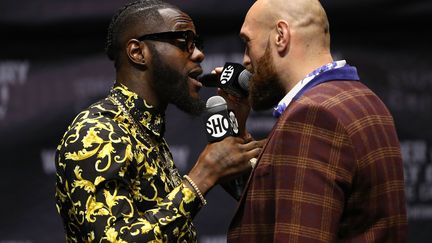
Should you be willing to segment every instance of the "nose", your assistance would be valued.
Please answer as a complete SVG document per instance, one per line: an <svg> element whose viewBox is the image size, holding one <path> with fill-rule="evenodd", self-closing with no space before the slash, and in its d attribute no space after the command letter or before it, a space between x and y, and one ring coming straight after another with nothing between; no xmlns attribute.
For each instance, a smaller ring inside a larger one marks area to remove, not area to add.
<svg viewBox="0 0 432 243"><path fill-rule="evenodd" d="M196 62L200 63L204 60L205 56L203 52L203 51L196 47L195 47L193 52L191 56L191 59Z"/></svg>
<svg viewBox="0 0 432 243"><path fill-rule="evenodd" d="M247 68L245 69L252 70L251 67L251 60L248 54L245 51L243 59L243 65Z"/></svg>

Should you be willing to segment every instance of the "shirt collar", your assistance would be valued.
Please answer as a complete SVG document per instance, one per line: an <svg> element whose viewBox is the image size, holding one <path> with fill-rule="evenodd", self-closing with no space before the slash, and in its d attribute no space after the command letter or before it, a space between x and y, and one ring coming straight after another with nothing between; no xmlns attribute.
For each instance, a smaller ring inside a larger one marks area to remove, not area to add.
<svg viewBox="0 0 432 243"><path fill-rule="evenodd" d="M115 95L124 106L129 113L132 117L137 122L143 126L155 135L159 137L163 137L165 129L165 114L158 109L149 104L142 98L137 94L130 90L124 85L120 83L116 82L111 91L111 95Z"/></svg>
<svg viewBox="0 0 432 243"><path fill-rule="evenodd" d="M312 80L318 75L328 71L343 67L347 64L345 60L341 60L339 61L335 61L324 65L314 70L297 83L287 94L278 104L274 109L273 114L274 117L279 117L284 111L288 106L296 95Z"/></svg>

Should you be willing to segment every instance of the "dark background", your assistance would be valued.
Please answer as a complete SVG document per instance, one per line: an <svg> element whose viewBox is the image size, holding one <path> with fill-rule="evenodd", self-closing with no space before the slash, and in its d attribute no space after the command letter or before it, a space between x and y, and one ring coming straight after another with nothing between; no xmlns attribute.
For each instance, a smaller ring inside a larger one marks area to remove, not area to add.
<svg viewBox="0 0 432 243"><path fill-rule="evenodd" d="M106 31L111 15L127 1L99 0L1 0L0 5L0 220L0 243L11 242L64 242L61 221L55 210L54 196L55 170L53 161L55 148L67 126L79 111L106 94L114 80L114 69L103 53ZM432 225L432 131L430 127L432 119L432 71L430 26L432 22L432 1L366 0L322 0L330 21L332 37L332 49L335 59L345 59L349 64L357 67L362 81L380 96L394 115L404 159L409 226L409 242L430 242ZM216 66L222 66L226 61L241 62L243 49L238 37L238 32L248 8L255 1L249 0L174 0L168 2L174 3L192 16L199 32L206 39L206 60L202 63L206 73ZM167 114L167 139L181 173L187 173L206 143L201 118L192 118L180 112L174 107L169 107ZM209 203L198 215L195 221L198 228L200 242L213 243L225 242L226 231L237 203L216 186L207 196ZM275 122L269 112L253 113L248 123L249 130L257 137L265 137ZM202 89L202 98L206 99L216 93L214 89Z"/></svg>

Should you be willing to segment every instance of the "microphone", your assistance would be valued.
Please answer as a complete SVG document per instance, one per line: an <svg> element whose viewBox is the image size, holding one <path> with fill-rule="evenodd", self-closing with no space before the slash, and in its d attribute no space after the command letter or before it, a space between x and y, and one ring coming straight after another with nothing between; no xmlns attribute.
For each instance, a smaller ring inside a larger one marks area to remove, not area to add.
<svg viewBox="0 0 432 243"><path fill-rule="evenodd" d="M206 111L204 115L204 120L208 142L210 143L223 140L225 137L232 136L237 136L239 131L238 127L238 123L236 118L234 112L227 109L227 103L223 97L219 96L213 96L208 99L206 103Z"/></svg>
<svg viewBox="0 0 432 243"><path fill-rule="evenodd" d="M229 136L237 136L239 131L238 128L238 124L234 112L227 109L227 102L223 97L219 96L212 96L207 100L206 105L206 111L203 118L206 133L208 142L211 143L218 141L220 141ZM248 175L242 175L237 178L227 182L221 184L222 187L232 196L237 200L239 200L241 196L247 180Z"/></svg>
<svg viewBox="0 0 432 243"><path fill-rule="evenodd" d="M226 62L221 74L206 74L199 78L199 80L204 86L209 87L218 87L222 89L228 93L237 97L248 97L248 84L249 80L252 75L243 65L236 63Z"/></svg>

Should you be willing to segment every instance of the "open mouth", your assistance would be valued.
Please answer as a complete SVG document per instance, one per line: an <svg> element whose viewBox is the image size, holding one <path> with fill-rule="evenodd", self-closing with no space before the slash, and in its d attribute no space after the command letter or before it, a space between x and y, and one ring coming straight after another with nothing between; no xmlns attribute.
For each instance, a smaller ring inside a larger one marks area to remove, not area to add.
<svg viewBox="0 0 432 243"><path fill-rule="evenodd" d="M198 81L198 76L202 74L202 69L196 69L189 73L188 77L191 82L196 88L198 91L203 86L201 82Z"/></svg>

